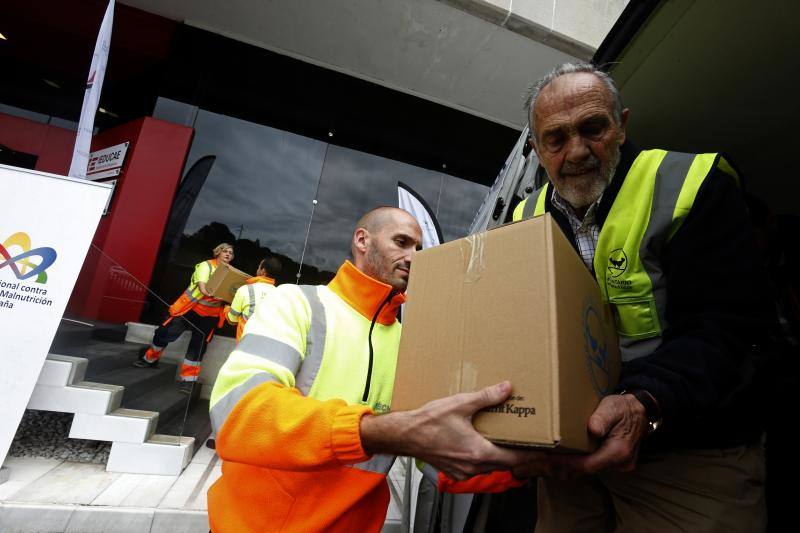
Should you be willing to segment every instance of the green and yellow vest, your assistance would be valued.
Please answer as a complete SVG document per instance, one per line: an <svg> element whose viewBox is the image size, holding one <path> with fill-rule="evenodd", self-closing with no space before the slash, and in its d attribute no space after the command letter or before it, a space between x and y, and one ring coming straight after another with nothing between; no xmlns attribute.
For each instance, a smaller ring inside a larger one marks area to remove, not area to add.
<svg viewBox="0 0 800 533"><path fill-rule="evenodd" d="M665 277L660 253L680 227L691 209L699 189L706 178L715 168L731 175L738 181L738 176L730 164L718 153L690 154L660 150L647 150L640 153L633 162L601 228L593 261L594 273L604 299L611 305L615 315L623 360L627 361L650 354L660 345L662 333L667 326L666 313L667 298ZM513 216L514 221L545 214L547 195L552 194L552 184L548 183L516 207Z"/></svg>

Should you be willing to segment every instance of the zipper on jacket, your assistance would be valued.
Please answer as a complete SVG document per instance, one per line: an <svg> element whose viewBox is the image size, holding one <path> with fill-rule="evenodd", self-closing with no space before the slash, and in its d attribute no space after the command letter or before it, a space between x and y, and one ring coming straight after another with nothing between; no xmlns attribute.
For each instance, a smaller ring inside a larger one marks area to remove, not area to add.
<svg viewBox="0 0 800 533"><path fill-rule="evenodd" d="M395 293L394 288L378 308L372 319L368 335L369 357L367 377L364 392L362 398L362 404L367 402L370 390L373 364L374 352L372 341L372 334L375 324L380 313L383 308L391 299Z"/></svg>

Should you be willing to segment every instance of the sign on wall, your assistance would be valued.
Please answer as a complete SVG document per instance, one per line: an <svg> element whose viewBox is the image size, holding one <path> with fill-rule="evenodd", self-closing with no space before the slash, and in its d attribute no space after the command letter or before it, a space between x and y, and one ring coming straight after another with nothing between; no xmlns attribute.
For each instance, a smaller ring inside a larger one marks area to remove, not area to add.
<svg viewBox="0 0 800 533"><path fill-rule="evenodd" d="M33 390L82 265L109 194L109 185L0 165L0 188L3 192L3 211L0 217L0 337L4 346L0 352L0 465L4 460Z"/></svg>
<svg viewBox="0 0 800 533"><path fill-rule="evenodd" d="M129 142L125 142L99 150L90 153L88 162L87 173L87 179L94 180L111 177L118 176L124 163L125 158L129 146Z"/></svg>

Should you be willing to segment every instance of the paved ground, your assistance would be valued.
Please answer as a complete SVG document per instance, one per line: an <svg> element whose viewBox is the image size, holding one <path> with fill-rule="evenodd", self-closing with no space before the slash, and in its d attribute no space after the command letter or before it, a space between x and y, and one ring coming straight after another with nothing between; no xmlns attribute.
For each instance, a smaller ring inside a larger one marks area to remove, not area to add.
<svg viewBox="0 0 800 533"><path fill-rule="evenodd" d="M208 533L206 491L221 474L220 460L213 451L203 446L180 476L163 476L106 472L103 464L69 461L57 458L29 457L8 457L4 465L10 469L10 479L0 485L0 533L55 532L96 533ZM398 532L400 517L399 497L402 493L405 476L399 460L390 474L392 498L384 532Z"/></svg>

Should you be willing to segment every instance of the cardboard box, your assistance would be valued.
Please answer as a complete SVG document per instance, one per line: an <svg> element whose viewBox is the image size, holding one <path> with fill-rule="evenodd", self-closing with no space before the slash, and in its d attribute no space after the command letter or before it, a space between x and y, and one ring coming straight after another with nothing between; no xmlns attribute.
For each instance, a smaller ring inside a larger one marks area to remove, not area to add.
<svg viewBox="0 0 800 533"><path fill-rule="evenodd" d="M231 303L236 292L245 282L248 279L252 276L229 265L220 263L206 284L206 288L214 297L219 298L229 303Z"/></svg>
<svg viewBox="0 0 800 533"><path fill-rule="evenodd" d="M549 214L424 250L414 255L403 319L403 327L392 406L393 410L414 409L434 399L510 380L513 387L512 397L503 404L478 413L472 421L479 432L498 444L552 448L587 452L594 448L587 430L587 420L603 396L613 391L618 379L620 363L617 337L611 311L603 302L595 280Z"/></svg>

